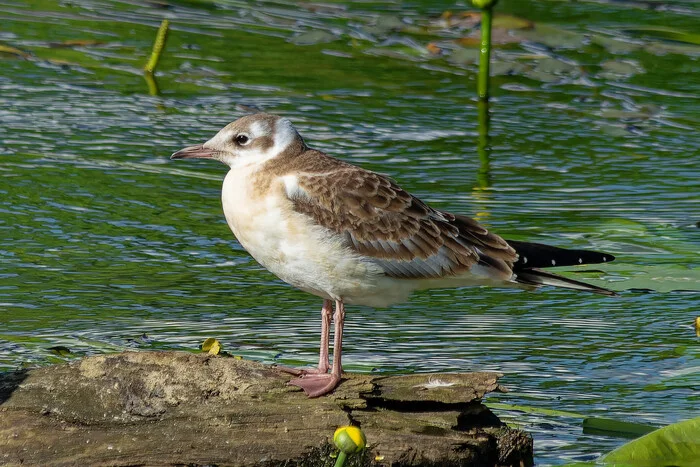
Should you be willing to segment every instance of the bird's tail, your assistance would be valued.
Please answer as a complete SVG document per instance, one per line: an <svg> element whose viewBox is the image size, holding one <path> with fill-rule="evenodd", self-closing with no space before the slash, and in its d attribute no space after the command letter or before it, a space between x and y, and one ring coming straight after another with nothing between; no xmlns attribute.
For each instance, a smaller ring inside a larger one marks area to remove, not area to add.
<svg viewBox="0 0 700 467"><path fill-rule="evenodd" d="M513 266L515 281L524 285L539 286L546 285L592 292L605 295L617 295L613 291L544 271L541 268L606 263L615 260L614 256L606 253L583 250L570 250L542 244L507 240L507 242L518 252L518 260Z"/></svg>

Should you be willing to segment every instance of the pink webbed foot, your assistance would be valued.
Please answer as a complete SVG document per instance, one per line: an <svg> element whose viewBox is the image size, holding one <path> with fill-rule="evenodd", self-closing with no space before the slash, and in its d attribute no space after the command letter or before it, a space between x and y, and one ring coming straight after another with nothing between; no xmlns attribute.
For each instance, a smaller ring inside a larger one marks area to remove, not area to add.
<svg viewBox="0 0 700 467"><path fill-rule="evenodd" d="M306 374L289 382L288 384L299 387L303 390L308 397L313 398L325 395L333 391L339 384L341 380L341 376L331 373L324 374Z"/></svg>

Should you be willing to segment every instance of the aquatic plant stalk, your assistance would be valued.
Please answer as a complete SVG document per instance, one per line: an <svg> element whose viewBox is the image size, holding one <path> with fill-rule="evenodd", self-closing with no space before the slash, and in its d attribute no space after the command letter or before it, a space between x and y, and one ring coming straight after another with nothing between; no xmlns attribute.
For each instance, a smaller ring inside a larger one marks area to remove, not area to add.
<svg viewBox="0 0 700 467"><path fill-rule="evenodd" d="M158 31L154 44L150 58L143 70L147 73L152 74L154 73L165 45L167 38L169 26L169 21L165 18L161 24Z"/></svg>
<svg viewBox="0 0 700 467"><path fill-rule="evenodd" d="M146 81L149 91L149 95L154 96L158 96L160 92L159 91L159 87L153 73L146 71L143 76Z"/></svg>
<svg viewBox="0 0 700 467"><path fill-rule="evenodd" d="M476 7L481 9L481 31L480 54L480 60L478 80L478 91L479 99L484 100L488 100L489 96L490 62L491 46L492 26L493 8L496 4L498 0L472 0L472 4Z"/></svg>
<svg viewBox="0 0 700 467"><path fill-rule="evenodd" d="M480 100L489 100L490 64L491 46L492 24L492 4L482 9L481 24L480 62L478 80L478 95Z"/></svg>

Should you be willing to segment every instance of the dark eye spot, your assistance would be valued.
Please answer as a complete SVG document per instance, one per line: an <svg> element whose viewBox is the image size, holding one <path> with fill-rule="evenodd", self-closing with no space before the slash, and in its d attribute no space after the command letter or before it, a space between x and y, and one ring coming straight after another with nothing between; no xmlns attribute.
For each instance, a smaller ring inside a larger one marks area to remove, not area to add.
<svg viewBox="0 0 700 467"><path fill-rule="evenodd" d="M238 134L235 139L238 144L240 145L244 145L248 143L249 142L249 138L248 136L243 134Z"/></svg>

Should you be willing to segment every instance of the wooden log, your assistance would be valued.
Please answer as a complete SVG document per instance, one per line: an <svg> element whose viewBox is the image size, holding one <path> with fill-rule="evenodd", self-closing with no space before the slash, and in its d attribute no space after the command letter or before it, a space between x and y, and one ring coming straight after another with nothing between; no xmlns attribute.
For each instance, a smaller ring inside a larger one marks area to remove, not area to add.
<svg viewBox="0 0 700 467"><path fill-rule="evenodd" d="M420 374L391 377L348 374L333 395L309 400L299 389L286 384L291 377L270 366L246 360L180 352L153 352L149 351L93 356L65 364L0 375L0 465L134 465L333 466L332 434L339 425L360 424L367 437L369 447L362 455L351 458L348 465L435 466L532 466L532 437L520 431L508 428L479 401L487 391L501 390L496 373Z"/></svg>

